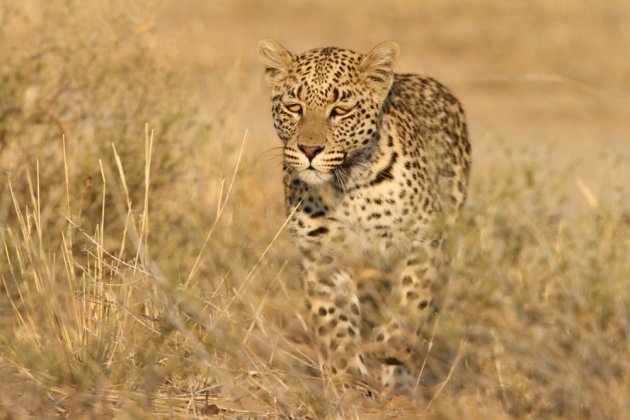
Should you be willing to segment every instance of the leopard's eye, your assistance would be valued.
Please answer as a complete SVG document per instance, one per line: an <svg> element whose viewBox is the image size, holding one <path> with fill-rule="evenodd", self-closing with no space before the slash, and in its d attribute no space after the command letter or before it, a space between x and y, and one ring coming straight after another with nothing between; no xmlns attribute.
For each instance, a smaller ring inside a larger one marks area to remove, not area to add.
<svg viewBox="0 0 630 420"><path fill-rule="evenodd" d="M301 113L302 109L302 106L299 104L293 103L295 104L291 104L285 105L285 106L287 110L293 113Z"/></svg>
<svg viewBox="0 0 630 420"><path fill-rule="evenodd" d="M332 109L330 113L330 116L334 117L337 116L341 116L346 114L351 110L349 109L337 106Z"/></svg>

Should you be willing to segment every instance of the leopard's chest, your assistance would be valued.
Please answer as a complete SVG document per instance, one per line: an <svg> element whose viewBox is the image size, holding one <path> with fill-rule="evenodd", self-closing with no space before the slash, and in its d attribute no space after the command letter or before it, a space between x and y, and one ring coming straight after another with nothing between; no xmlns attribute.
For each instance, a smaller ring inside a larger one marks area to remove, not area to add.
<svg viewBox="0 0 630 420"><path fill-rule="evenodd" d="M290 231L297 240L305 246L317 249L344 249L352 248L357 250L382 249L406 249L423 236L423 232L428 224L436 197L426 176L421 175L422 166L412 164L420 160L413 156L409 157L389 152L381 154L380 159L362 173L352 173L350 178L359 181L353 187L345 189L332 185L317 187L306 187L298 180L286 179L287 202L289 211L297 204L297 209L290 223Z"/></svg>
<svg viewBox="0 0 630 420"><path fill-rule="evenodd" d="M355 235L359 241L400 241L406 238L410 232L410 227L420 219L419 214L422 210L423 192L409 187L405 182L398 182L394 179L371 188L365 188L351 192L345 195L336 206L332 207L331 218L338 223L343 224L347 231Z"/></svg>

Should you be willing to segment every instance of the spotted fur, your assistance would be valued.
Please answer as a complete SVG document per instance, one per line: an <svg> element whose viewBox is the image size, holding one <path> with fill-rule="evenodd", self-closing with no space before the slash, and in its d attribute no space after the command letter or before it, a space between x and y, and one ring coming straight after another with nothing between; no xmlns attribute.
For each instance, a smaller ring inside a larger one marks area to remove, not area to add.
<svg viewBox="0 0 630 420"><path fill-rule="evenodd" d="M445 222L453 220L465 199L470 165L470 148L464 112L460 103L447 88L433 79L412 74L395 74L393 69L398 53L397 43L383 42L364 55L341 48L318 48L295 56L273 40L261 40L257 48L271 89L274 126L283 145L285 200L290 219L289 227L302 257L307 311L326 367L336 374L372 375L366 364L366 356L376 358L382 365L380 379L385 391L399 393L409 389L417 371L426 321L436 306L432 288L440 262ZM394 282L373 273L394 272ZM368 352L363 350L366 340L373 343ZM370 271L354 272L357 267L377 269Z"/></svg>

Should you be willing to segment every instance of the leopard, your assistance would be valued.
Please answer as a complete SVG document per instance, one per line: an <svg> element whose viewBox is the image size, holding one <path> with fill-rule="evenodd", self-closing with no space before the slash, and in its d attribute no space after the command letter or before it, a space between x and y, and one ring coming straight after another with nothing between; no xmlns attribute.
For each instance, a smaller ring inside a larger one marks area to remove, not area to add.
<svg viewBox="0 0 630 420"><path fill-rule="evenodd" d="M306 318L313 333L321 368L333 377L350 378L355 381L371 378L386 395L403 394L418 385L418 369L427 352L428 326L439 313L439 303L436 298L436 280L444 259L443 244L449 227L457 218L466 199L471 161L471 148L463 105L445 85L428 76L393 71L401 48L395 41L383 41L365 54L338 47L315 48L300 54L290 52L274 39L261 39L257 46L258 56L264 67L266 81L270 89L273 124L281 142L283 181L288 228L300 256L301 278Z"/></svg>

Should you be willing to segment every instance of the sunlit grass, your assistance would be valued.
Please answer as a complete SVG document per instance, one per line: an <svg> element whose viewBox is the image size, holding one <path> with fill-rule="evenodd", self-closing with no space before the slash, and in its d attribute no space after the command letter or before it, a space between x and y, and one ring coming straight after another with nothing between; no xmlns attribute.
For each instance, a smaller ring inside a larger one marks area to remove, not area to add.
<svg viewBox="0 0 630 420"><path fill-rule="evenodd" d="M442 309L422 373L421 396L414 401L370 399L358 391L341 392L319 369L319 361L302 314L297 255L283 229L285 219L279 170L273 172L274 157L253 155L253 139L229 126L225 109L207 118L188 97L190 82L151 52L139 37L128 43L120 41L139 26L114 14L103 22L85 21L79 9L51 6L46 13L65 16L62 26L45 21L22 41L19 53L0 36L0 165L3 172L0 184L0 383L0 411L9 415L127 416L200 416L222 410L226 416L294 414L305 417L382 415L382 410L407 411L451 418L493 416L622 418L628 415L630 311L630 213L627 201L630 157L612 153L599 153L589 165L598 167L610 183L602 195L582 173L580 163L564 156L560 148L529 154L491 136L473 139L475 155L469 199L447 243L449 260L441 278ZM241 82L246 92L262 75L245 67L230 76L230 89ZM218 101L229 97L229 89L221 91L222 75L212 75ZM97 36L81 38L87 24Z"/></svg>

